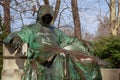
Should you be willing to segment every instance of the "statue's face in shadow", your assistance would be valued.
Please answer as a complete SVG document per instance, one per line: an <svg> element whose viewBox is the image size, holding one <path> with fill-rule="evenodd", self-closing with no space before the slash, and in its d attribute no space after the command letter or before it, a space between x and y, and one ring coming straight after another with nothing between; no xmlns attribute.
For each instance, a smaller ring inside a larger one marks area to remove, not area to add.
<svg viewBox="0 0 120 80"><path fill-rule="evenodd" d="M47 15L42 16L42 20L44 24L50 24L50 22L51 22L53 18L50 14L45 14Z"/></svg>

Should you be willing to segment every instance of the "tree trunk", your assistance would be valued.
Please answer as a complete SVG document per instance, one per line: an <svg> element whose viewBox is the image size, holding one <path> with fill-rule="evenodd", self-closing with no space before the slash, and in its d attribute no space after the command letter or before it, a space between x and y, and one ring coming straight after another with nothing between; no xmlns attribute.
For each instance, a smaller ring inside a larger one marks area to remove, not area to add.
<svg viewBox="0 0 120 80"><path fill-rule="evenodd" d="M81 27L79 15L78 10L78 5L77 0L71 0L72 11L74 23L74 31L75 35L79 40L82 39L81 31Z"/></svg>
<svg viewBox="0 0 120 80"><path fill-rule="evenodd" d="M2 31L2 18L0 13L0 34Z"/></svg>
<svg viewBox="0 0 120 80"><path fill-rule="evenodd" d="M120 34L120 0L118 0L118 18L117 27L117 31L119 32L117 32L119 36Z"/></svg>
<svg viewBox="0 0 120 80"><path fill-rule="evenodd" d="M52 23L53 25L57 17L59 11L61 0L57 0L56 3L55 7L54 16Z"/></svg>
<svg viewBox="0 0 120 80"><path fill-rule="evenodd" d="M110 24L111 22L110 26L111 30L111 34L117 36L117 31L118 33L117 29L117 25L116 12L116 0L110 0Z"/></svg>
<svg viewBox="0 0 120 80"><path fill-rule="evenodd" d="M10 0L4 0L4 21L5 31L6 33L10 33Z"/></svg>

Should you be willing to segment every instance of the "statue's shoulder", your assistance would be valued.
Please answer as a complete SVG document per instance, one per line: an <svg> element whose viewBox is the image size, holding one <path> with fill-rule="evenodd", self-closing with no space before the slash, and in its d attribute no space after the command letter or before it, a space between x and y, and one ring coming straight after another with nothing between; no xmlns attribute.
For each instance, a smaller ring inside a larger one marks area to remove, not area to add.
<svg viewBox="0 0 120 80"><path fill-rule="evenodd" d="M56 27L52 25L50 25L49 28L53 30L57 28Z"/></svg>
<svg viewBox="0 0 120 80"><path fill-rule="evenodd" d="M58 28L53 25L51 25L48 27L54 30L60 30Z"/></svg>
<svg viewBox="0 0 120 80"><path fill-rule="evenodd" d="M35 26L37 25L35 24L29 24L31 25L27 25L23 27L21 28L23 29L30 29L34 27Z"/></svg>
<svg viewBox="0 0 120 80"><path fill-rule="evenodd" d="M51 24L49 28L51 29L56 33L62 33L62 31L58 28L52 25Z"/></svg>

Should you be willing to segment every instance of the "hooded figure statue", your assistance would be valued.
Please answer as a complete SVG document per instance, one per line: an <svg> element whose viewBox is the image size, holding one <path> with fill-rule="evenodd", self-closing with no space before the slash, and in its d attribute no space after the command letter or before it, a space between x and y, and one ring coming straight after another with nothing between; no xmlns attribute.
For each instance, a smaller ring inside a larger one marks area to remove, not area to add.
<svg viewBox="0 0 120 80"><path fill-rule="evenodd" d="M22 43L26 43L28 44L27 55L26 65L24 67L24 73L22 77L22 80L102 80L100 71L97 61L93 60L95 59L86 55L93 55L92 51L88 51L88 47L84 46L84 43L76 38L74 37L70 37L66 35L61 31L55 27L50 24L53 18L53 12L52 7L51 7L47 5L44 5L40 7L37 14L37 19L35 24L29 25L22 28L19 32L10 34L7 38L4 39L4 43L15 43L20 45L22 41Z"/></svg>

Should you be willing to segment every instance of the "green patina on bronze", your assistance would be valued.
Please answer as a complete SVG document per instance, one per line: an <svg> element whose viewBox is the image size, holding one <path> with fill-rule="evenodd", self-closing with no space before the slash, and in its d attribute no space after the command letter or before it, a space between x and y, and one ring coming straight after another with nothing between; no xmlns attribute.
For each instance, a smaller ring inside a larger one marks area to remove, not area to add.
<svg viewBox="0 0 120 80"><path fill-rule="evenodd" d="M83 54L89 55L93 55L93 53L89 52L87 47L84 46L82 41L80 41L76 38L74 37L70 37L66 35L61 31L55 27L47 23L48 24L44 23L44 22L42 17L49 13L50 18L54 17L53 16L53 12L51 7L47 6L41 6L38 12L37 17L37 22L34 24L24 27L18 32L13 35L13 33L9 35L5 40L4 38L4 42L9 43L12 38L16 36L20 37L21 40L29 45L27 53L26 67L25 65L24 69L24 73L22 77L22 80L102 80L100 70L98 65L97 62L92 61L86 60L85 62L86 56L83 57L83 61L84 60L82 63L82 57L80 57L75 53L76 55L70 54L66 52L67 53L60 53L59 49L62 49L67 46L70 46L71 49L70 50L74 52L85 53ZM56 48L51 48L54 49L58 49L55 53L54 52L53 54L54 50L42 50L46 47L49 47L47 46L51 46L58 47ZM88 56L87 58L89 58ZM91 57L90 59L92 59Z"/></svg>

